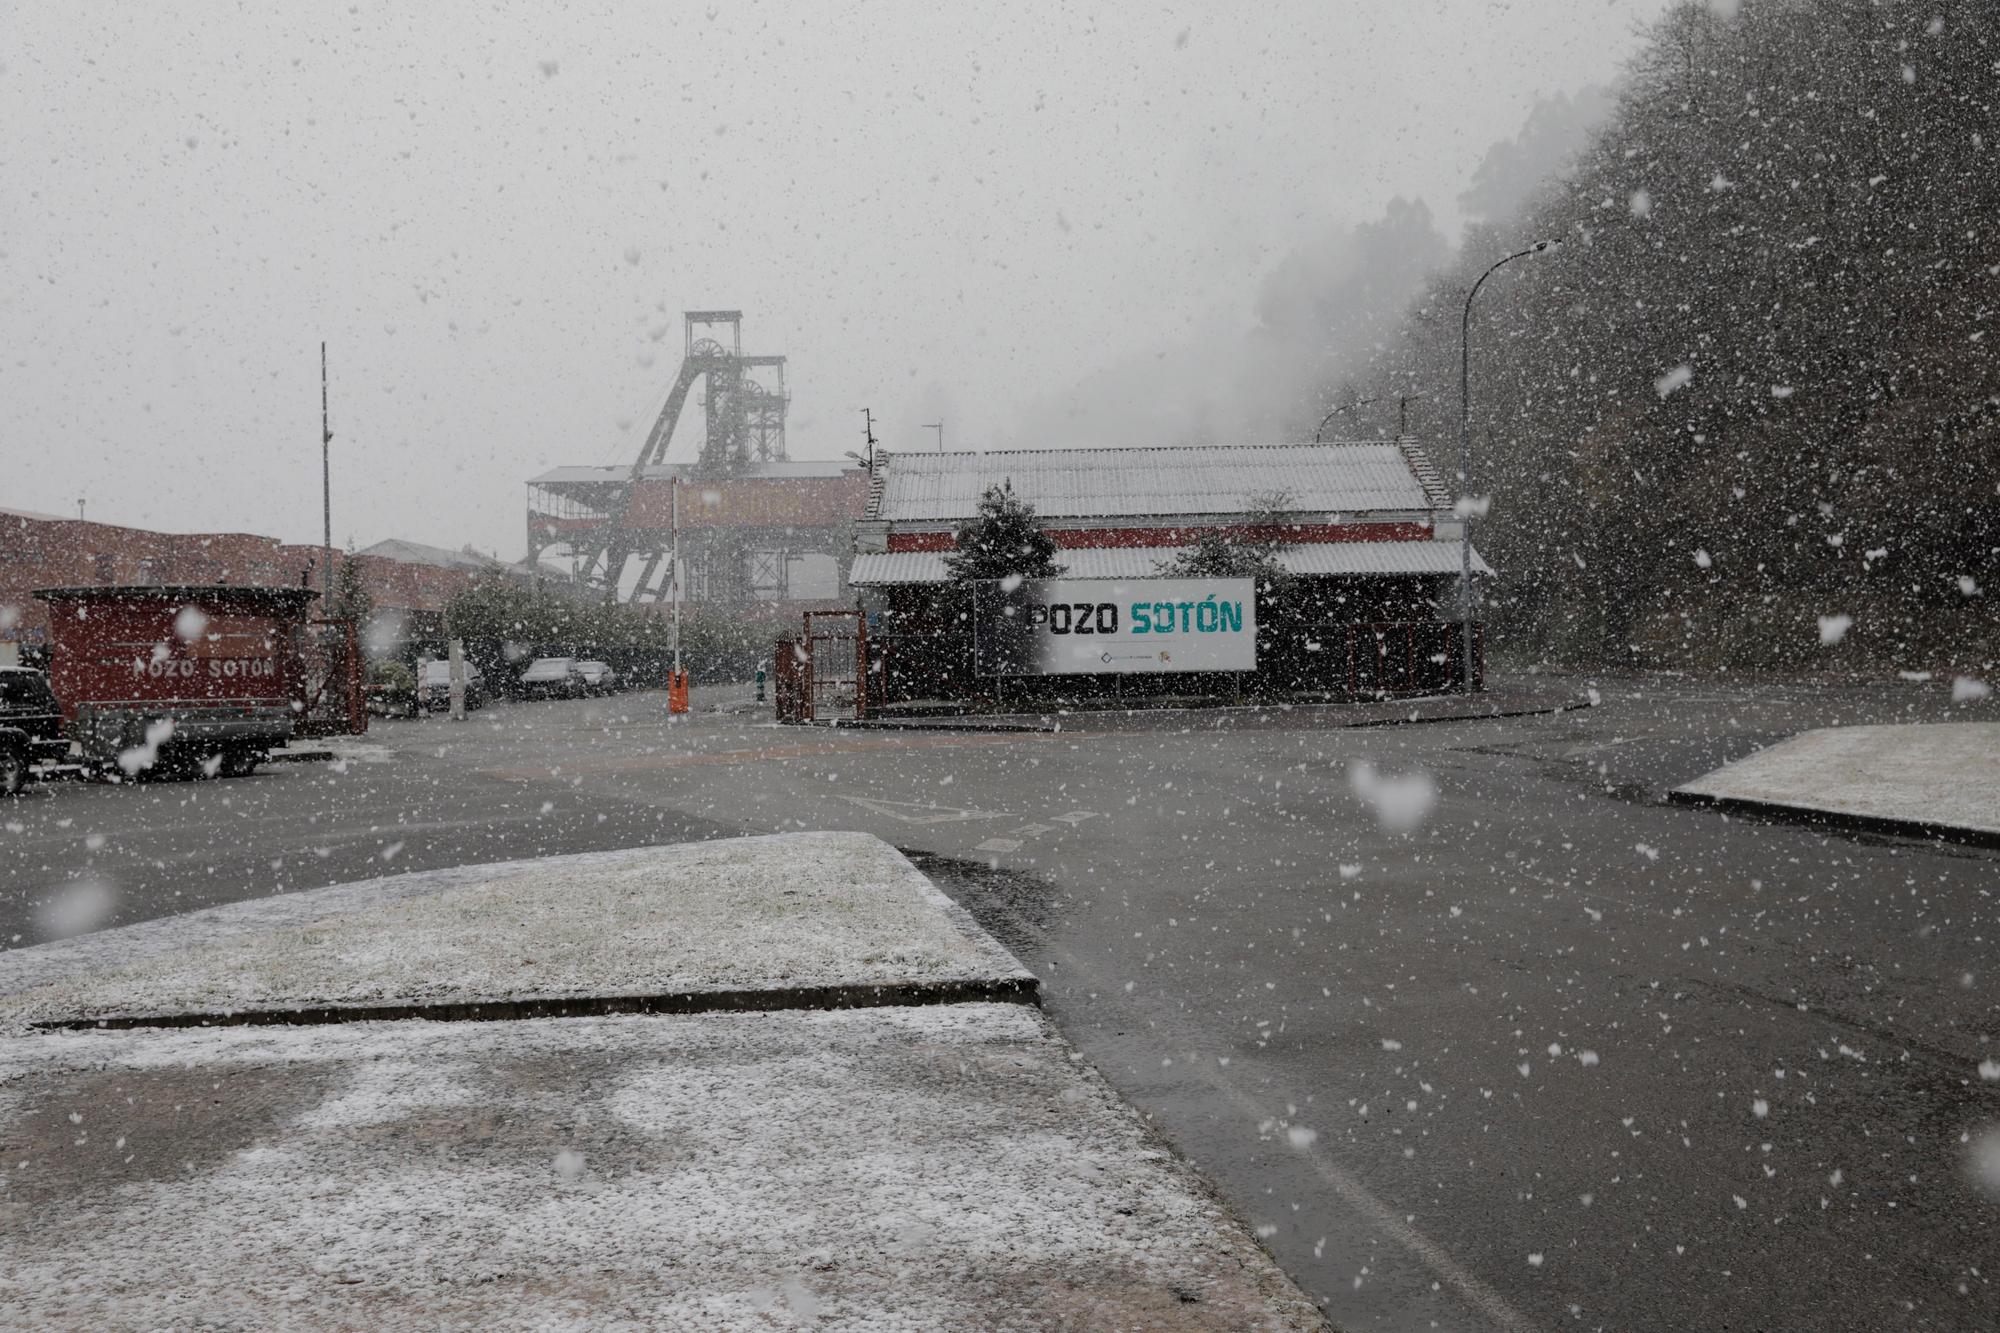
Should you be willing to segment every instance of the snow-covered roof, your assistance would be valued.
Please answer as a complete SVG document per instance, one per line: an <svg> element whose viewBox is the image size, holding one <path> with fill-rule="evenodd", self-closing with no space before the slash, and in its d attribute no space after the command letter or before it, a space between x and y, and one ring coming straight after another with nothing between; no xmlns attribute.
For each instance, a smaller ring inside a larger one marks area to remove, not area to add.
<svg viewBox="0 0 2000 1333"><path fill-rule="evenodd" d="M1335 576L1397 575L1448 575L1460 572L1460 543L1453 541L1389 541L1301 544L1279 554L1279 563L1295 574ZM1056 557L1068 578L1095 579L1164 577L1160 566L1186 549L1173 547L1059 549ZM857 586L933 584L947 581L944 552L894 552L862 554L855 558L848 581ZM1494 571L1474 549L1473 563L1476 574L1491 575Z"/></svg>
<svg viewBox="0 0 2000 1333"><path fill-rule="evenodd" d="M1231 514L1253 510L1266 497L1283 492L1290 512L1429 511L1434 503L1399 446L1384 443L1343 443L1142 447L892 454L881 458L881 497L868 517L893 522L955 522L973 516L982 490L1004 481L1044 519Z"/></svg>
<svg viewBox="0 0 2000 1333"><path fill-rule="evenodd" d="M453 550L400 539L388 539L357 551L356 555L394 560L403 563L472 570L490 570L504 563L492 558L461 550Z"/></svg>
<svg viewBox="0 0 2000 1333"><path fill-rule="evenodd" d="M858 470L853 463L841 460L785 460L751 464L735 475L751 479L784 480L837 478L848 472ZM544 485L621 483L630 479L630 465L611 466L578 466L560 467L530 479L529 485ZM667 479L674 476L691 477L694 472L694 464L665 464L646 467L641 475L646 479Z"/></svg>
<svg viewBox="0 0 2000 1333"><path fill-rule="evenodd" d="M357 551L355 555L391 560L401 563L478 572L509 570L525 576L539 576L547 579L566 580L572 577L568 571L546 563L510 562L467 549L453 550L400 539L388 539Z"/></svg>

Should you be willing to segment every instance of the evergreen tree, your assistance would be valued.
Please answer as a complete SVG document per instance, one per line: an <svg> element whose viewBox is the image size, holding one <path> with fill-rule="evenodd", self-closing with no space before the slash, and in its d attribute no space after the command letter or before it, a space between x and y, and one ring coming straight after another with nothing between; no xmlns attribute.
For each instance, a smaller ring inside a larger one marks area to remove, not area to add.
<svg viewBox="0 0 2000 1333"><path fill-rule="evenodd" d="M351 620L361 630L365 632L374 609L373 599L362 580L360 567L350 551L342 560L336 575L332 600L327 612L330 618Z"/></svg>
<svg viewBox="0 0 2000 1333"><path fill-rule="evenodd" d="M956 533L956 549L946 556L945 564L952 582L963 583L1010 578L1041 579L1060 577L1064 568L1055 561L1056 547L1051 537L1036 524L1034 508L1012 492L1010 480L987 488L980 497L977 516L961 524Z"/></svg>
<svg viewBox="0 0 2000 1333"><path fill-rule="evenodd" d="M1285 541L1283 534L1291 524L1288 514L1292 502L1289 494L1283 492L1254 497L1241 525L1203 528L1191 545L1158 567L1164 576L1192 578L1254 577L1259 594L1270 594L1284 589L1293 577L1278 558L1292 543Z"/></svg>

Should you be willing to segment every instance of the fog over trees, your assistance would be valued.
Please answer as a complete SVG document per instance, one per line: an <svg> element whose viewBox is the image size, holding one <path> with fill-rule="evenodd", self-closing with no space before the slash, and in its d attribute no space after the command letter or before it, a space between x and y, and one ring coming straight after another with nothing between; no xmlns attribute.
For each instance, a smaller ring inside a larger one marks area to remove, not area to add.
<svg viewBox="0 0 2000 1333"><path fill-rule="evenodd" d="M1188 443L1309 438L1331 408L1327 438L1388 437L1403 411L1447 477L1456 467L1461 316L1466 292L1491 262L1547 238L1562 245L1500 271L1480 294L1471 324L1472 494L1492 500L1478 543L1503 574L1491 612L1498 638L1528 656L1584 665L1967 671L2000 650L1990 593L2000 574L2000 391L1990 327L2000 285L1999 204L2000 6L1989 0L1745 0L1679 5L1654 24L1615 87L1541 99L1516 135L1494 143L1458 200L1466 231L1455 249L1425 201L1396 197L1372 220L1334 224L1274 262L1256 298L1251 330L1124 360L1094 374L1032 420L1023 443Z"/></svg>
<svg viewBox="0 0 2000 1333"><path fill-rule="evenodd" d="M1684 4L1660 20L1626 75L1612 115L1568 168L1549 177L1515 212L1473 225L1453 262L1433 275L1394 338L1354 380L1366 396L1426 393L1410 417L1446 470L1454 465L1462 299L1487 264L1544 238L1566 244L1501 271L1480 295L1472 318L1472 494L1493 497L1480 543L1506 577L1495 612L1510 641L1559 660L1607 664L1947 669L1991 658L1998 642L1990 597L2000 544L2000 383L1990 333L2000 278L2000 165L1994 153L2000 9L1988 0L1925 4L1858 0L1747 0L1730 15L1705 4Z"/></svg>

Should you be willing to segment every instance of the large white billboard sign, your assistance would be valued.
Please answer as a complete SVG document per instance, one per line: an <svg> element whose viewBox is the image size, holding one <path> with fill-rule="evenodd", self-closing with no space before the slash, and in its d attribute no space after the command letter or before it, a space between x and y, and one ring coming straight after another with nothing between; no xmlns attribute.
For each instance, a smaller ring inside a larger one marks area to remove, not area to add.
<svg viewBox="0 0 2000 1333"><path fill-rule="evenodd" d="M1253 579L1027 580L1010 589L1003 583L979 583L975 589L975 661L978 675L1003 676L1251 671L1256 667L1255 583Z"/></svg>

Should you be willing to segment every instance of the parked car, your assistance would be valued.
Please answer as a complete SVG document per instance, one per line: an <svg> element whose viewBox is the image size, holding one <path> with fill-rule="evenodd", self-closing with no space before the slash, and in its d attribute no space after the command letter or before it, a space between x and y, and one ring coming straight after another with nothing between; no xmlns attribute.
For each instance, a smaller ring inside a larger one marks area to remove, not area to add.
<svg viewBox="0 0 2000 1333"><path fill-rule="evenodd" d="M617 673L609 664L602 661L585 659L577 661L577 668L590 692L598 694L611 694L620 685Z"/></svg>
<svg viewBox="0 0 2000 1333"><path fill-rule="evenodd" d="M569 657L548 657L534 660L520 677L521 694L525 698L580 698L586 693L587 686L576 659Z"/></svg>
<svg viewBox="0 0 2000 1333"><path fill-rule="evenodd" d="M447 710L450 705L450 684L451 668L448 660L434 660L423 665L419 695L422 706L432 711ZM486 702L486 686L483 674L475 664L467 660L464 664L465 682L465 709L471 710L483 707Z"/></svg>
<svg viewBox="0 0 2000 1333"><path fill-rule="evenodd" d="M0 668L0 796L15 796L29 781L32 764L61 761L67 757L70 747L63 730L63 719L59 703L43 672L17 667Z"/></svg>

